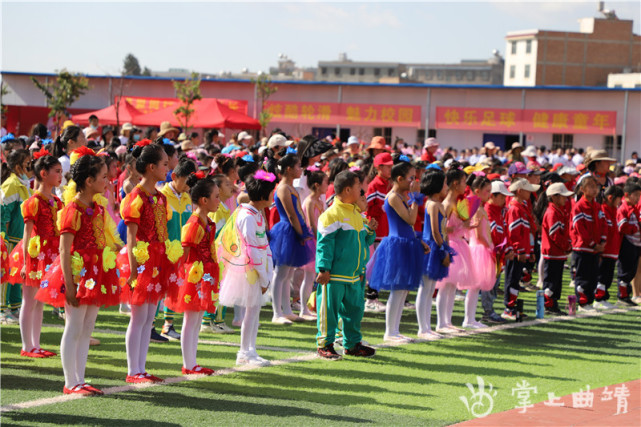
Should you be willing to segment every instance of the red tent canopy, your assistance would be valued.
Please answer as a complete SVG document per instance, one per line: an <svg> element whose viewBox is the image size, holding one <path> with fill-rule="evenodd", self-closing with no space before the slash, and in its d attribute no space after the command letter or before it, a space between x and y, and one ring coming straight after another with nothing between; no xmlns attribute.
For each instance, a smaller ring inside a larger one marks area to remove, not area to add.
<svg viewBox="0 0 641 427"><path fill-rule="evenodd" d="M100 110L78 115L73 115L72 120L76 123L83 125L89 124L89 117L92 115L97 115L101 125L117 125L116 114L116 104L115 104ZM133 122L134 118L142 114L142 113L125 100L122 100L118 106L118 112L119 124L121 125L128 122Z"/></svg>
<svg viewBox="0 0 641 427"><path fill-rule="evenodd" d="M194 112L190 118L189 125L195 128L218 128L241 129L261 129L260 123L255 119L241 112L237 111L231 109L214 98L205 98L200 100L196 100L192 105ZM181 104L177 103L173 105L148 114L137 116L132 121L133 124L141 126L157 126L164 121L168 121L174 126L182 126L173 113Z"/></svg>

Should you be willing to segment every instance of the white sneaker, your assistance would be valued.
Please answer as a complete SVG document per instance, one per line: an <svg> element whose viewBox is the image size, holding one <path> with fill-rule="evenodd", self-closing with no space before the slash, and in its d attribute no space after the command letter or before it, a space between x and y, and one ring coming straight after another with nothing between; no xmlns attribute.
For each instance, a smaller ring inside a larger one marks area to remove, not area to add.
<svg viewBox="0 0 641 427"><path fill-rule="evenodd" d="M593 306L594 307L592 308L605 310L615 308L616 306L612 304L605 300L602 301L594 301Z"/></svg>
<svg viewBox="0 0 641 427"><path fill-rule="evenodd" d="M285 317L273 317L272 319L272 323L276 324L285 325L291 325L293 322Z"/></svg>
<svg viewBox="0 0 641 427"><path fill-rule="evenodd" d="M254 352L250 351L246 352L238 351L237 356L236 365L266 366L270 364L269 361L259 356Z"/></svg>
<svg viewBox="0 0 641 427"><path fill-rule="evenodd" d="M478 321L474 321L473 324L476 328L485 328L488 326Z"/></svg>
<svg viewBox="0 0 641 427"><path fill-rule="evenodd" d="M225 323L224 322L222 323L212 323L211 328L213 333L217 333L226 334L235 333L236 331Z"/></svg>
<svg viewBox="0 0 641 427"><path fill-rule="evenodd" d="M385 312L386 308L385 304L381 303L378 299L373 299L375 300L366 300L365 309L366 312Z"/></svg>
<svg viewBox="0 0 641 427"><path fill-rule="evenodd" d="M384 341L388 342L399 343L410 343L414 341L414 340L406 336L399 334L397 335L384 335Z"/></svg>
<svg viewBox="0 0 641 427"><path fill-rule="evenodd" d="M595 312L595 308L592 306L587 304L583 306L579 306L578 309L579 312Z"/></svg>
<svg viewBox="0 0 641 427"><path fill-rule="evenodd" d="M3 324L18 324L19 320L12 314L10 310L9 311L8 309L3 311L0 315L0 323Z"/></svg>
<svg viewBox="0 0 641 427"><path fill-rule="evenodd" d="M571 280L568 286L571 288L575 288L575 284L574 280Z"/></svg>
<svg viewBox="0 0 641 427"><path fill-rule="evenodd" d="M471 321L473 322L464 322L462 325L463 329L464 328L478 329L486 327L486 325L480 322L476 321Z"/></svg>
<svg viewBox="0 0 641 427"><path fill-rule="evenodd" d="M442 334L453 334L458 332L458 330L452 329L448 327L437 327L436 330L437 333Z"/></svg>
<svg viewBox="0 0 641 427"><path fill-rule="evenodd" d="M317 315L313 314L301 314L300 316L303 320L308 321L316 321L317 319Z"/></svg>
<svg viewBox="0 0 641 427"><path fill-rule="evenodd" d="M125 314L130 315L131 311L129 304L125 303L121 303L119 309L119 313L121 314Z"/></svg>

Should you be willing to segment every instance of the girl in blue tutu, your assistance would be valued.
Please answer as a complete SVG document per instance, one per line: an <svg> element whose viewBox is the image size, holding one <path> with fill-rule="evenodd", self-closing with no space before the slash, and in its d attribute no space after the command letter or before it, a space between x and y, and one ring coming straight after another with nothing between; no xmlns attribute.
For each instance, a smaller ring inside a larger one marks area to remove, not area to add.
<svg viewBox="0 0 641 427"><path fill-rule="evenodd" d="M270 232L271 239L270 244L274 265L274 270L272 282L272 291L273 323L282 324L290 324L295 321L302 321L303 319L292 312L290 282L292 281L295 268L304 266L310 262L314 256L315 252L311 233L304 220L299 195L293 185L294 179L300 178L302 171L299 158L296 154L290 153L278 160L277 167L281 179L274 199L280 218L279 222L273 226Z"/></svg>
<svg viewBox="0 0 641 427"><path fill-rule="evenodd" d="M431 322L432 299L436 282L448 276L449 272L449 266L455 253L449 246L446 231L447 218L442 202L448 194L448 188L445 175L441 170L427 170L423 176L421 182L421 191L428 199L425 205L425 211L423 227L423 241L431 250L426 254L422 266L423 279L418 291L416 303L417 317L419 328L418 337L422 339L435 339L442 336L431 330L430 320Z"/></svg>
<svg viewBox="0 0 641 427"><path fill-rule="evenodd" d="M383 207L387 216L389 228L389 234L381 242L374 255L370 281L370 287L378 291L385 290L391 291L386 307L386 329L384 337L384 341L401 342L412 342L410 338L400 334L399 327L405 300L409 291L417 289L422 279L422 264L426 246L417 238L413 229L418 214L418 210L422 197L418 192L419 185L415 178L415 170L406 156L399 156L392 168L391 175L392 188L385 199Z"/></svg>

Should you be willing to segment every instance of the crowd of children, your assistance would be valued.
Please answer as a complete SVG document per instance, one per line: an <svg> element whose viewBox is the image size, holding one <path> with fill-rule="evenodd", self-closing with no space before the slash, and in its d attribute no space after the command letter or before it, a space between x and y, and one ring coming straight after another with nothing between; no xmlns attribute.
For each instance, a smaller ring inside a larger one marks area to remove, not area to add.
<svg viewBox="0 0 641 427"><path fill-rule="evenodd" d="M271 300L274 324L314 321L317 325L317 355L330 361L342 358L333 346L340 343L346 356L371 357L376 351L362 339L361 322L365 311L385 311L384 341L406 343L414 340L399 330L404 308L415 307L419 339L436 339L445 335L525 317L520 292L536 290L528 281L537 265L547 315L564 315L563 272L569 270L575 290L567 306L582 311L614 308L613 302L631 306L639 303L641 239L639 220L641 185L638 165L612 180L610 166L616 162L599 149L586 153L584 173L564 166L483 161L474 166L449 159L424 162L390 150L379 136L362 152L351 146L342 154L335 143L308 136L297 142L276 131L257 155L250 149L222 154L217 146L199 149L216 156L197 155L197 148L183 152L171 142L176 130L166 125L157 140L130 140L126 146L87 147L82 130L71 123L55 141L36 140L30 151L3 137L2 216L2 323L20 323L23 356L37 358L57 356L39 346L44 303L63 310L65 321L60 347L66 394L102 395L101 391L84 380L91 335L100 307L119 306L130 318L126 334L127 383L163 381L145 370L150 341L180 340L183 358L182 374L211 375L214 370L196 364L200 332L234 333L225 321L227 307L234 307L234 325L241 328L237 363L264 366L270 364L256 352L260 309ZM451 323L456 297L464 298L464 318L460 327ZM505 300L501 316L494 311L494 301L501 292ZM153 323L162 308L164 323L159 335ZM438 144L433 138L425 143L432 158ZM435 297L437 325L431 329L432 303ZM479 298L484 311L480 322L476 317ZM411 292L416 290L416 306L407 301ZM176 331L178 314L182 316L181 334Z"/></svg>

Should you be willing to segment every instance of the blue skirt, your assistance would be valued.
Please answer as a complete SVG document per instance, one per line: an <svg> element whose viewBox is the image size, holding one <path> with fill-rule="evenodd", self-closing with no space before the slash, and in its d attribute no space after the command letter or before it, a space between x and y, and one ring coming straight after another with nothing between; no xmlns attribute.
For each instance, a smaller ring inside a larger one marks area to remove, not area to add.
<svg viewBox="0 0 641 427"><path fill-rule="evenodd" d="M424 255L423 270L422 274L426 275L433 280L438 281L448 276L449 272L449 267L445 267L442 262L449 253L451 260L453 264L456 253L447 243L443 243L442 247L439 247L434 240L431 240L427 242L430 247L430 252Z"/></svg>
<svg viewBox="0 0 641 427"><path fill-rule="evenodd" d="M383 239L373 255L369 286L376 290L387 290L391 291L400 290L416 290L422 282L422 266L424 259L424 250L420 240L415 238L407 238L396 236L388 236Z"/></svg>
<svg viewBox="0 0 641 427"><path fill-rule="evenodd" d="M271 228L270 233L270 246L272 253L273 261L275 266L283 265L287 266L300 267L305 265L315 258L314 239L309 239L305 241L298 235L291 224L285 221L280 221ZM307 231L305 226L303 231ZM311 236L308 232L306 235Z"/></svg>

